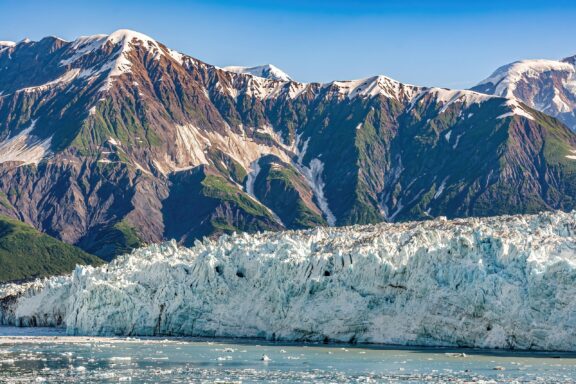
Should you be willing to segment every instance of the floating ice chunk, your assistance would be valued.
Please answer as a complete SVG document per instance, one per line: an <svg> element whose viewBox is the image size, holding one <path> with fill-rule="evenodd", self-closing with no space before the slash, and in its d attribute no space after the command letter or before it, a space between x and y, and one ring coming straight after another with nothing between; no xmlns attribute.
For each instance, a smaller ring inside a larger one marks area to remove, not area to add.
<svg viewBox="0 0 576 384"><path fill-rule="evenodd" d="M265 354L261 357L261 361L267 362L271 361L271 358Z"/></svg>

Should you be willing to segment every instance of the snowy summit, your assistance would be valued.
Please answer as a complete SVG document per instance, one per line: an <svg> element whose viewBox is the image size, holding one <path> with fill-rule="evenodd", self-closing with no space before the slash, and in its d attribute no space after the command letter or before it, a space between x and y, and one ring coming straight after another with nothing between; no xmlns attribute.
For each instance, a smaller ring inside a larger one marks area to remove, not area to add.
<svg viewBox="0 0 576 384"><path fill-rule="evenodd" d="M223 69L230 72L248 74L259 77L273 80L284 81L292 81L291 77L281 70L275 66L271 64L265 65L252 67L234 66L223 67Z"/></svg>

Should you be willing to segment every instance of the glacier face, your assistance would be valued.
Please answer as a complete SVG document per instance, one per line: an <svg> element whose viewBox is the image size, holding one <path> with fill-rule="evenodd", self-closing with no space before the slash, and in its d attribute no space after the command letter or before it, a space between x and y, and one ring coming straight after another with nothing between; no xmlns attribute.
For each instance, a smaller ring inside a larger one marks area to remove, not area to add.
<svg viewBox="0 0 576 384"><path fill-rule="evenodd" d="M187 250L170 242L139 249L102 267L78 267L72 275L0 288L0 319L4 324L66 326L69 334L110 335L189 335L243 337L262 337L278 340L346 341L411 345L456 346L553 350L576 350L576 213L555 212L529 216L509 216L346 227L248 235L240 234L199 242Z"/></svg>

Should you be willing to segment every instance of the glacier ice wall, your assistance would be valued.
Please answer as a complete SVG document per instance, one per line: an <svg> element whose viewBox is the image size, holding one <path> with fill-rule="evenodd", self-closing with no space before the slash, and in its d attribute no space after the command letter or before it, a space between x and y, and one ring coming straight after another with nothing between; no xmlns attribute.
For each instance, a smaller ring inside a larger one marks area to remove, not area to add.
<svg viewBox="0 0 576 384"><path fill-rule="evenodd" d="M53 278L24 285L3 286L0 290L0 319L4 324L65 326L70 334L112 335L191 335L237 337L261 337L278 340L346 341L414 345L458 346L554 350L576 350L576 213L555 212L529 216L511 216L359 226L249 235L241 234L198 242L189 250L170 242L139 249L103 267L78 267L71 276Z"/></svg>

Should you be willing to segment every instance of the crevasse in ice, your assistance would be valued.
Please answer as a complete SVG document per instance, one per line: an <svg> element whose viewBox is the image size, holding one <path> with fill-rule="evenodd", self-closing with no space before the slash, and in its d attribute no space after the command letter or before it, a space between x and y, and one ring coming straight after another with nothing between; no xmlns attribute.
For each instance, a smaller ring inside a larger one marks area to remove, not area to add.
<svg viewBox="0 0 576 384"><path fill-rule="evenodd" d="M280 340L345 341L412 345L457 346L558 350L576 350L576 213L553 212L534 215L463 219L331 228L258 234L238 234L200 242L187 249L170 242L143 248L99 268L79 267L69 276L57 277L23 285L6 285L0 289L0 319L4 324L65 326L69 334L108 335L190 335L236 337L258 337Z"/></svg>

